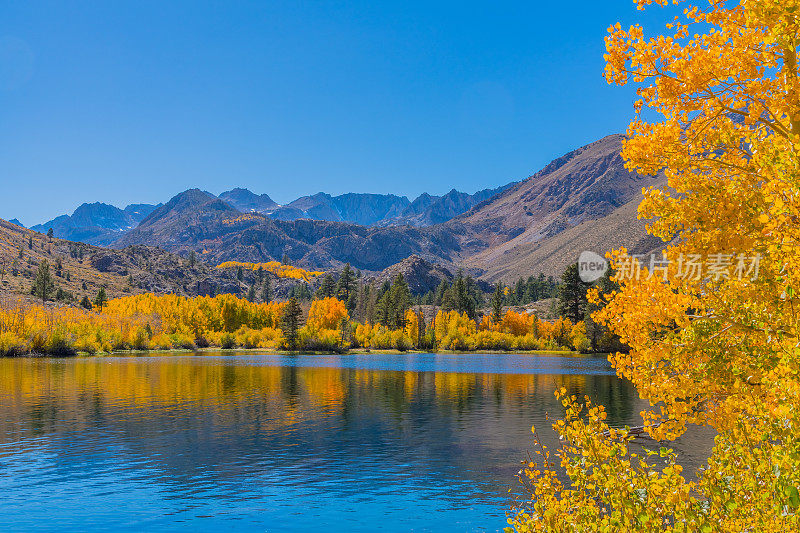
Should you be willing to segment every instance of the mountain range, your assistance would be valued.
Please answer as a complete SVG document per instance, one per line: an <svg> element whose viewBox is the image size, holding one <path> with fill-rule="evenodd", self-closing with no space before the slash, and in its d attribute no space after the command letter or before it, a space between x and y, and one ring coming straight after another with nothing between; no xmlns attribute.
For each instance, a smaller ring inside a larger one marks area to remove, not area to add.
<svg viewBox="0 0 800 533"><path fill-rule="evenodd" d="M367 226L393 226L408 225L418 227L428 226L447 221L506 189L510 184L504 187L483 190L471 195L454 189L441 197L424 193L412 202L407 197L387 194L351 193L334 196L322 192L299 198L285 205L279 205L266 194L257 194L245 188L235 188L216 196L206 191L201 191L205 198L218 199L239 212L247 214L261 214L273 219L283 221L293 221L302 219L348 223ZM46 234L52 227L55 237L102 246L108 246L119 240L162 205L134 204L121 208L104 203L83 203L70 215L61 215L49 221L30 227L35 231ZM193 190L184 193L197 193Z"/></svg>
<svg viewBox="0 0 800 533"><path fill-rule="evenodd" d="M643 253L657 248L660 243L646 235L643 222L635 218L643 187L665 185L662 176L643 176L626 170L620 154L623 135L612 135L567 153L524 180L470 194L453 190L442 196L423 194L411 202L405 196L351 193L335 196L323 193L303 197L283 206L276 203L268 196L237 187L218 196L198 189L185 190L162 205L132 205L122 209L104 204L83 204L71 216L65 215L31 229L44 233L52 226L55 236L120 249L130 246L155 246L184 257L194 250L202 261L211 264L227 261L271 261L288 256L293 264L316 269L335 269L347 262L361 270L379 273L413 257L413 264L404 265L411 271L463 268L489 282L542 272L556 275L584 249L602 252L621 246Z"/></svg>

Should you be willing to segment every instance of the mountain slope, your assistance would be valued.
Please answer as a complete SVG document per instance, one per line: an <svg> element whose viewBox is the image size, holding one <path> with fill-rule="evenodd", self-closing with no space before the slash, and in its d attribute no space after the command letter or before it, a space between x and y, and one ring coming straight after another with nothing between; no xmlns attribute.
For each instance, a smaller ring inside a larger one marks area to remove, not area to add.
<svg viewBox="0 0 800 533"><path fill-rule="evenodd" d="M553 161L539 172L445 224L451 231L469 234L471 239L463 242L466 257L478 254L487 259L470 262L476 266L488 271L491 259L518 246L527 245L551 238L568 229L585 222L597 221L616 209L641 196L642 188L660 183L658 177L643 176L626 170L620 153L624 136L612 135L573 151Z"/></svg>
<svg viewBox="0 0 800 533"><path fill-rule="evenodd" d="M472 256L466 261L465 266L481 271L481 278L494 282L502 280L508 282L518 278L541 273L558 276L571 263L575 262L582 251L593 251L603 256L607 252L624 246L632 254L647 254L662 247L663 243L658 239L647 234L645 229L646 221L637 219L637 208L642 199L638 196L598 220L588 220L567 229L551 237L536 242L522 243L512 247L498 246Z"/></svg>

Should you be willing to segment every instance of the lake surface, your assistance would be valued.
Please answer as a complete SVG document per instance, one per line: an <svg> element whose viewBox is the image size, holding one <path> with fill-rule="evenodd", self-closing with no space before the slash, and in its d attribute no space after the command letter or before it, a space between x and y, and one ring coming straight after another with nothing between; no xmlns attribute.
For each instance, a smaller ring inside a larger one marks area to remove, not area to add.
<svg viewBox="0 0 800 533"><path fill-rule="evenodd" d="M515 476L532 443L530 427L549 428L545 415L560 416L563 412L552 391L561 386L606 405L611 425L640 424L639 411L645 407L630 384L616 377L605 358L537 355L439 354L312 356L246 354L155 355L57 359L0 359L0 529L4 531L170 531L187 530L264 531L501 531L520 485ZM687 463L700 463L701 453L697 439L687 438L675 447Z"/></svg>

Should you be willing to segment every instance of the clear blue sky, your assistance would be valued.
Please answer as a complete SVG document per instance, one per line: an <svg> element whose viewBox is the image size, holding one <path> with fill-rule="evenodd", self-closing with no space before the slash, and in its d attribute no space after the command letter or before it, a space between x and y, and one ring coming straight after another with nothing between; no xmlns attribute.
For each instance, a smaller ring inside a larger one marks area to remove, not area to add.
<svg viewBox="0 0 800 533"><path fill-rule="evenodd" d="M624 128L631 117L632 90L607 86L602 77L605 28L611 23L642 20L631 0L552 2L396 2L218 1L43 2L11 0L0 4L0 215L31 225L70 211L85 200L119 204L165 201L186 188L197 187L217 193L238 185L266 193L280 203L314 192L390 192L413 197L424 191L436 194L455 188L471 192L526 177L562 153ZM647 15L647 25L659 30L658 12Z"/></svg>

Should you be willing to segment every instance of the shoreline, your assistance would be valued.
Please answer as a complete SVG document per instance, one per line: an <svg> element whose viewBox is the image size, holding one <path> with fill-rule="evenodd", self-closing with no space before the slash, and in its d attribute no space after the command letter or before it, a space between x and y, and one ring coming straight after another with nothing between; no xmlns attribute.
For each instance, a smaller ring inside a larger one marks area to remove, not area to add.
<svg viewBox="0 0 800 533"><path fill-rule="evenodd" d="M209 347L192 350L188 349L146 350L122 350L95 353L79 352L68 354L48 354L32 353L16 355L5 355L0 358L17 359L21 358L36 359L51 358L55 359L124 356L145 356L153 354L158 354L179 356L184 355L201 355L210 353L225 355L251 354L300 355L362 355L379 354L402 355L435 354L452 354L471 355L482 354L523 355L595 356L608 355L603 353L583 353L572 350L470 350L466 351L438 350L431 351L423 350L414 350L402 351L395 349L370 349L358 348L345 351L295 351L277 350L265 348L220 348Z"/></svg>

